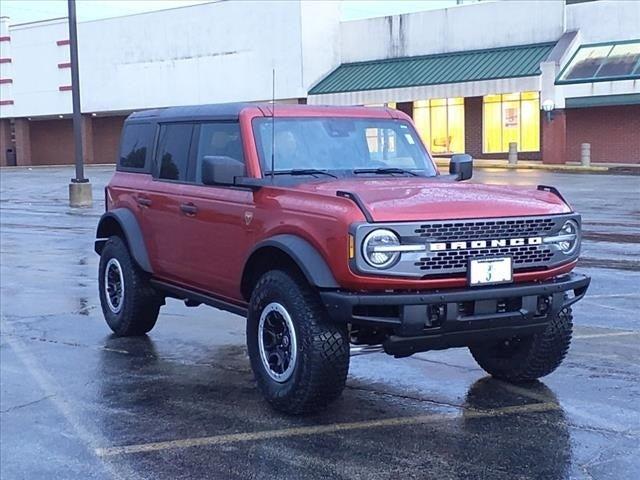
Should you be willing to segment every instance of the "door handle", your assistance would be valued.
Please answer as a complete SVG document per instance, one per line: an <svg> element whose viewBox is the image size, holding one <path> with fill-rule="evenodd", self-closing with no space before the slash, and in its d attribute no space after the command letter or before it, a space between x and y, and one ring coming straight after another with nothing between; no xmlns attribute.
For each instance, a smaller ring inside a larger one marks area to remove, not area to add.
<svg viewBox="0 0 640 480"><path fill-rule="evenodd" d="M182 212L189 216L193 216L197 213L198 209L196 205L192 203L185 203L180 205L180 210L181 208Z"/></svg>
<svg viewBox="0 0 640 480"><path fill-rule="evenodd" d="M143 207L147 207L151 206L152 202L149 198L143 197L137 197L137 199L136 200L139 205Z"/></svg>

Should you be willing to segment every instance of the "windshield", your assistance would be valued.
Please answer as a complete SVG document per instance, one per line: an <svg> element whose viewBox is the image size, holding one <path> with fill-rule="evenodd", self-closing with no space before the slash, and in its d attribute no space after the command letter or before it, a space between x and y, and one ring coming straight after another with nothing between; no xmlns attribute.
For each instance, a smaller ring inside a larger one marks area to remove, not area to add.
<svg viewBox="0 0 640 480"><path fill-rule="evenodd" d="M390 119L330 118L275 118L275 134L272 139L272 118L255 118L253 126L262 169L265 176L271 174L271 160L272 140L275 145L275 165L274 172L279 175L286 174L309 174L328 172L338 175L406 175L435 176L436 172L434 165L412 127L405 121Z"/></svg>

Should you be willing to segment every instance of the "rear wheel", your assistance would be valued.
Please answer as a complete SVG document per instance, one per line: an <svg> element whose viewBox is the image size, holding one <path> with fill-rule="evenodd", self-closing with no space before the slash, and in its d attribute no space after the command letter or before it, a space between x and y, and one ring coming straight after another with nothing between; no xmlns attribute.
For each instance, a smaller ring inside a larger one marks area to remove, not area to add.
<svg viewBox="0 0 640 480"><path fill-rule="evenodd" d="M107 323L114 333L119 336L130 336L143 335L153 328L157 319L162 299L150 285L147 274L140 269L132 258L124 241L119 236L112 236L107 241L101 253L99 269L99 291L102 310Z"/></svg>
<svg viewBox="0 0 640 480"><path fill-rule="evenodd" d="M475 360L486 372L499 379L515 383L529 382L552 373L563 361L568 351L572 335L572 313L571 308L565 308L551 319L544 331L527 337L516 337L487 345L471 346L470 350Z"/></svg>
<svg viewBox="0 0 640 480"><path fill-rule="evenodd" d="M331 323L317 294L302 277L281 271L270 271L263 275L257 283L250 301L247 323L247 344L252 367L259 388L267 400L275 409L291 414L309 413L323 408L340 395L345 385L349 362L349 344L346 326Z"/></svg>

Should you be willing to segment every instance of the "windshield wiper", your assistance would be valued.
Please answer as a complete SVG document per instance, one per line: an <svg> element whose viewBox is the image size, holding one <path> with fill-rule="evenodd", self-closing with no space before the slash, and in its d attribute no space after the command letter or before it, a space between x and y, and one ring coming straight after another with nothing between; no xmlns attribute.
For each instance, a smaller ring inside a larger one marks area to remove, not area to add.
<svg viewBox="0 0 640 480"><path fill-rule="evenodd" d="M357 169L353 170L353 174L365 174L369 173L376 174L408 174L414 176L421 176L414 172L405 169L392 167L386 168L379 168L361 169Z"/></svg>
<svg viewBox="0 0 640 480"><path fill-rule="evenodd" d="M280 170L273 172L265 172L265 177L268 177L272 175L290 175L294 176L303 175L318 175L320 174L329 176L334 178L338 178L337 176L329 172L324 170L312 169L292 169L290 170Z"/></svg>

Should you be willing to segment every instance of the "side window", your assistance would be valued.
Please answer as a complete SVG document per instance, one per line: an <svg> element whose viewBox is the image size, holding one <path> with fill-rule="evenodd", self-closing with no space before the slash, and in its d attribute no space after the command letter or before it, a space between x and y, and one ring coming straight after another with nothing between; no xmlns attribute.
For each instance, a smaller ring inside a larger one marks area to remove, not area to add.
<svg viewBox="0 0 640 480"><path fill-rule="evenodd" d="M119 167L126 169L145 169L147 154L153 133L153 126L150 124L130 124L125 126L121 142L120 150Z"/></svg>
<svg viewBox="0 0 640 480"><path fill-rule="evenodd" d="M200 131L197 154L195 178L196 183L202 183L202 164L205 159L209 159L213 161L220 160L227 160L224 157L230 158L240 163L244 164L244 157L239 125L238 123L204 123L200 125Z"/></svg>
<svg viewBox="0 0 640 480"><path fill-rule="evenodd" d="M170 180L187 181L187 174L189 151L193 128L193 124L166 124L161 126L158 142L158 146L156 156L156 164L159 165L159 173L158 178Z"/></svg>

